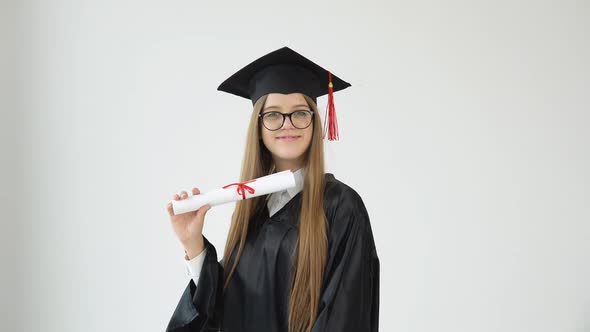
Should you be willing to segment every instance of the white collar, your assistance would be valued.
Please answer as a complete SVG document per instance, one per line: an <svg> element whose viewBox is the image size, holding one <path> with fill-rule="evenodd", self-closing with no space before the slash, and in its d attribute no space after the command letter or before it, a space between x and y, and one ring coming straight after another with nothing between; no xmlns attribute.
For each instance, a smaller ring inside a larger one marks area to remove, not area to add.
<svg viewBox="0 0 590 332"><path fill-rule="evenodd" d="M294 172L293 172L295 179L295 187L286 189L289 195L291 199L292 198L303 189L305 172L304 167L300 168Z"/></svg>
<svg viewBox="0 0 590 332"><path fill-rule="evenodd" d="M291 188L277 192L275 192L267 196L267 205L269 213L269 216L273 216L277 212L283 207L294 197L300 192L302 191L304 183L304 169L302 168L294 172L293 172L295 180L295 187Z"/></svg>

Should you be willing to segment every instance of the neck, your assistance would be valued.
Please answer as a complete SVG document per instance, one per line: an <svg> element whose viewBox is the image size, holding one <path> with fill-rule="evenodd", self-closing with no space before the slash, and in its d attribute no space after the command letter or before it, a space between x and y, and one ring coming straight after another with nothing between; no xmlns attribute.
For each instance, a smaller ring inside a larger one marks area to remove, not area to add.
<svg viewBox="0 0 590 332"><path fill-rule="evenodd" d="M274 160L274 161L276 172L279 172L287 170L295 171L303 167L303 158L300 158L296 160Z"/></svg>

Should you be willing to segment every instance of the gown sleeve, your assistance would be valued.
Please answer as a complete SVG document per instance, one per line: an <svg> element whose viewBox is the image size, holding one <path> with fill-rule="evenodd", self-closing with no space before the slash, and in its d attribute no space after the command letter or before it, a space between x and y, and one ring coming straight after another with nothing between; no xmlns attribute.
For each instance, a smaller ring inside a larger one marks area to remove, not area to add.
<svg viewBox="0 0 590 332"><path fill-rule="evenodd" d="M185 289L174 311L165 332L198 332L215 331L220 325L219 313L223 306L222 302L223 270L221 263L217 261L217 254L214 246L204 236L204 241L207 252L204 260L199 278L199 288L191 278Z"/></svg>
<svg viewBox="0 0 590 332"><path fill-rule="evenodd" d="M317 317L311 332L337 331L344 332L362 331L373 332L378 331L379 311L379 275L380 265L367 211L361 198L353 189L349 188L340 194L338 198L334 198L332 212L329 208L326 213L329 223L329 256L326 268Z"/></svg>

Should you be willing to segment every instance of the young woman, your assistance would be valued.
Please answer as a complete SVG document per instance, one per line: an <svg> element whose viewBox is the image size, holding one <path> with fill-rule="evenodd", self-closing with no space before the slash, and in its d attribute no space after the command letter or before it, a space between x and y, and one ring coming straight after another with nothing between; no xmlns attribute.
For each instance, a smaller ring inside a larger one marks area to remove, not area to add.
<svg viewBox="0 0 590 332"><path fill-rule="evenodd" d="M286 46L260 58L243 68L217 88L250 99L253 103L241 173L241 182L285 170L294 171L297 187L280 192L237 201L225 247L225 257L218 262L216 249L202 234L205 216L210 207L205 206L194 212L173 216L171 203L168 208L173 229L186 250L185 259L192 276L171 318L166 331L287 332L353 331L378 331L379 291L379 263L368 214L361 198L355 190L324 171L322 128L315 97L328 93L333 106L332 92L351 86ZM187 199L188 193L182 192L173 196L175 200ZM192 188L193 196L200 193L198 188Z"/></svg>

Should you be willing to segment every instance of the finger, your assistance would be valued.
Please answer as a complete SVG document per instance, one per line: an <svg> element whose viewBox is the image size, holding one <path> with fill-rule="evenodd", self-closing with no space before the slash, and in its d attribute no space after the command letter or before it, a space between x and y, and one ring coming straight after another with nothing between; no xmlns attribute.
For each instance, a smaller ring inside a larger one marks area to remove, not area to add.
<svg viewBox="0 0 590 332"><path fill-rule="evenodd" d="M207 212L211 207L211 205L209 204L207 204L198 209L197 214L204 217Z"/></svg>
<svg viewBox="0 0 590 332"><path fill-rule="evenodd" d="M197 195L200 194L200 190L197 188L192 188L192 193L193 195Z"/></svg>
<svg viewBox="0 0 590 332"><path fill-rule="evenodd" d="M188 197L188 195L186 191L182 191L180 195L181 199L184 199Z"/></svg>
<svg viewBox="0 0 590 332"><path fill-rule="evenodd" d="M174 215L173 210L173 208L172 203L168 203L167 208L167 210L170 216L173 216Z"/></svg>
<svg viewBox="0 0 590 332"><path fill-rule="evenodd" d="M174 194L173 197L174 200L179 200L180 198L178 194Z"/></svg>

